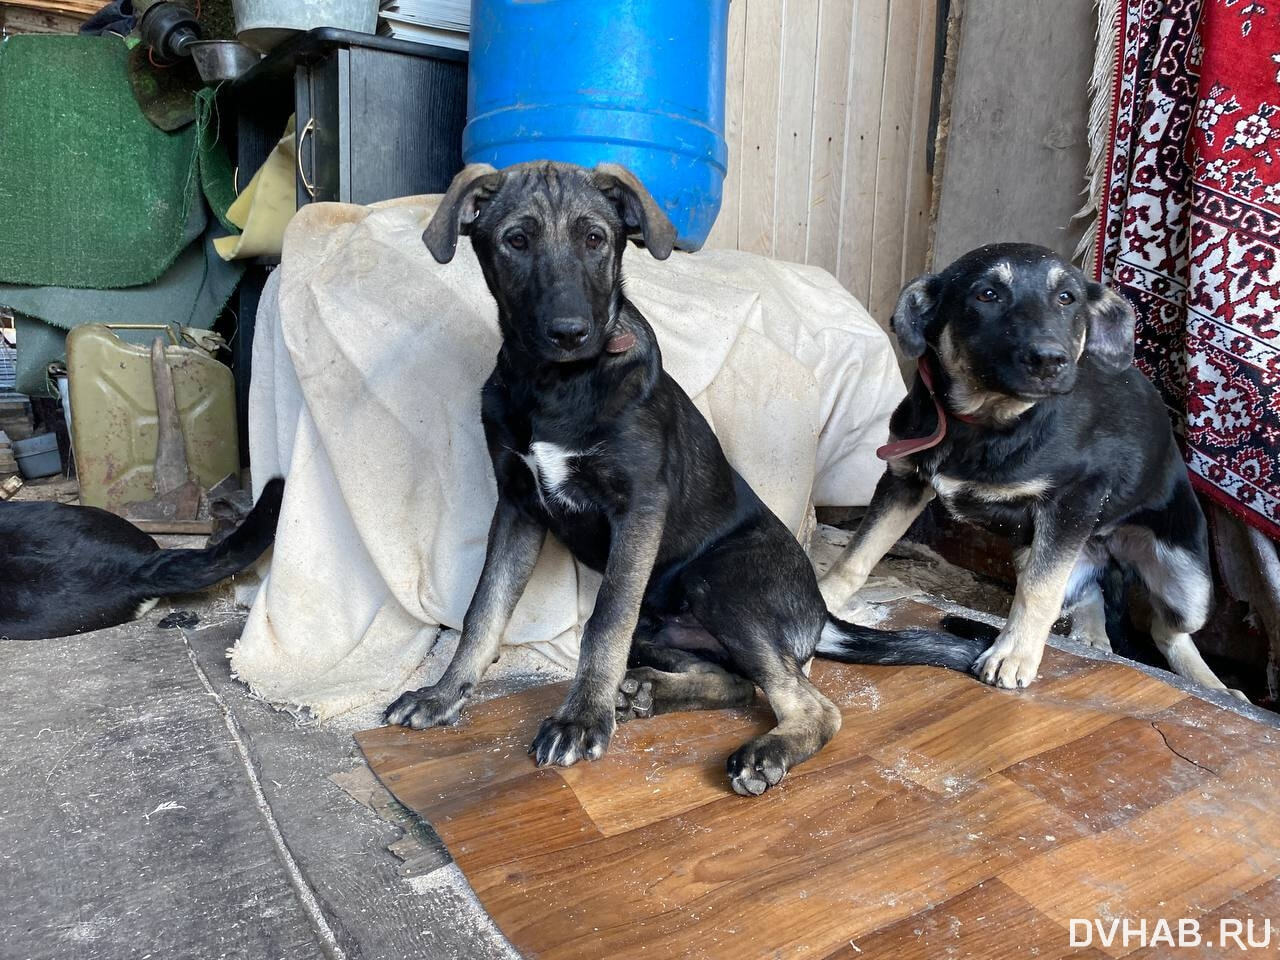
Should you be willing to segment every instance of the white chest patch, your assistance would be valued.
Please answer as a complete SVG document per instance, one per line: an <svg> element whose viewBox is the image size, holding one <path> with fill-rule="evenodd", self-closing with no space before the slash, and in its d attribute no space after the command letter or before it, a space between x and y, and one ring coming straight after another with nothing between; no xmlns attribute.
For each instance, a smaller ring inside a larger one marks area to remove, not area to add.
<svg viewBox="0 0 1280 960"><path fill-rule="evenodd" d="M931 483L937 493L944 501L960 496L968 497L991 503L1010 502L1027 499L1039 499L1051 488L1047 478L1038 478L1028 481L1006 484L993 484L960 480L936 473L931 479Z"/></svg>
<svg viewBox="0 0 1280 960"><path fill-rule="evenodd" d="M589 451L572 451L551 442L535 441L530 444L529 452L520 456L532 473L544 505L556 504L567 509L580 509L581 507L565 494L563 488L573 469L571 461Z"/></svg>

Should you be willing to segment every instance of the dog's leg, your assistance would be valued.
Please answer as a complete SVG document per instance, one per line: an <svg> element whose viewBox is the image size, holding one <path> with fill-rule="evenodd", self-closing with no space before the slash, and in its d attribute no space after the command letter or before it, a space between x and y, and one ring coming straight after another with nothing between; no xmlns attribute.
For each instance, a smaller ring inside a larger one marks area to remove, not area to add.
<svg viewBox="0 0 1280 960"><path fill-rule="evenodd" d="M1242 692L1227 687L1204 661L1191 636L1204 625L1210 611L1212 588L1203 517L1197 510L1183 519L1184 543L1180 545L1162 540L1146 527L1123 527L1112 540L1112 550L1118 558L1132 567L1149 591L1153 614L1151 633L1154 642L1175 673L1211 689L1226 690L1248 703L1248 699Z"/></svg>
<svg viewBox="0 0 1280 960"><path fill-rule="evenodd" d="M386 709L384 722L420 729L456 720L471 690L498 655L502 634L534 568L545 534L544 528L522 514L508 501L500 497L490 528L485 562L478 585L465 616L459 644L447 669L434 686L405 692Z"/></svg>
<svg viewBox="0 0 1280 960"><path fill-rule="evenodd" d="M974 671L984 682L1007 689L1027 687L1035 679L1049 632L1060 612L1068 580L1077 557L1056 552L1042 558L1033 558L1018 580L1011 610L1005 626L992 646L980 656L974 666Z"/></svg>
<svg viewBox="0 0 1280 960"><path fill-rule="evenodd" d="M843 554L834 562L819 584L824 600L831 611L837 613L863 585L873 568L903 535L932 499L935 491L914 473L897 472L906 469L905 465L891 464L879 481L866 514Z"/></svg>
<svg viewBox="0 0 1280 960"><path fill-rule="evenodd" d="M760 685L778 722L772 730L747 742L728 758L727 769L732 788L741 795L758 795L778 783L788 771L817 753L840 729L842 719L839 709L810 682L797 664L780 654L774 645L753 644L754 651L765 655L757 659L753 679Z"/></svg>
<svg viewBox="0 0 1280 960"><path fill-rule="evenodd" d="M1101 502L1101 493L1089 490L1075 490L1061 501L1047 505L1036 514L1034 534L1030 548L1019 560L1019 573L1012 607L1005 625L993 645L978 658L972 670L985 682L1005 689L1024 688L1035 680L1050 628L1060 615L1073 573L1082 560L1084 547L1094 528Z"/></svg>
<svg viewBox="0 0 1280 960"><path fill-rule="evenodd" d="M612 522L609 554L593 612L586 624L582 638L577 673L565 702L557 713L543 722L529 750L539 766L550 764L569 766L581 759L598 759L604 752L615 728L615 696L623 679L643 597L661 543L667 503L666 490L654 485L641 502L633 501L628 511Z"/></svg>
<svg viewBox="0 0 1280 960"><path fill-rule="evenodd" d="M1112 646L1106 629L1106 618L1104 597L1100 586L1095 583L1085 588L1076 606L1071 610L1072 624L1072 637L1096 649L1110 651Z"/></svg>
<svg viewBox="0 0 1280 960"><path fill-rule="evenodd" d="M742 795L758 795L778 783L787 772L813 756L840 730L841 712L810 682L802 666L810 662L828 617L807 557L789 531L775 517L767 516L722 541L716 551L692 562L680 576L691 616L714 637L731 670L761 688L778 722L770 731L745 743L727 759L727 771L733 790Z"/></svg>
<svg viewBox="0 0 1280 960"><path fill-rule="evenodd" d="M1189 633L1178 629L1166 621L1161 613L1156 611L1151 630L1152 637L1157 647L1169 663L1171 669L1178 674L1211 689L1227 691L1244 702L1251 702L1243 692L1226 686L1205 662Z"/></svg>
<svg viewBox="0 0 1280 960"><path fill-rule="evenodd" d="M615 715L619 722L671 712L722 709L750 704L754 700L755 686L749 680L686 650L662 646L638 639L632 647L628 670L615 698Z"/></svg>

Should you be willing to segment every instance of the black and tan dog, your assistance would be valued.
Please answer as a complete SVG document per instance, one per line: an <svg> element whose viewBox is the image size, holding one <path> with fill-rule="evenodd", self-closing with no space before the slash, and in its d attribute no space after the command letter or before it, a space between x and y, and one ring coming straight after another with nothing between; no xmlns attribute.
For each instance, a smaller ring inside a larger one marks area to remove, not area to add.
<svg viewBox="0 0 1280 960"><path fill-rule="evenodd" d="M978 523L1012 540L1019 576L1008 623L975 668L984 681L1004 688L1025 687L1035 679L1050 628L1061 612L1074 610L1077 630L1098 646L1107 644L1099 578L1111 558L1137 575L1151 593L1154 641L1177 673L1216 689L1224 686L1206 665L1189 636L1204 624L1212 600L1205 519L1193 493L1162 401L1154 388L1133 365L1134 314L1126 302L1041 246L1001 243L972 251L936 275L921 276L903 290L891 323L904 352L921 360L914 385L891 419L892 442L880 451L889 462L860 529L820 584L823 595L836 611L860 587L873 567L936 495L955 517Z"/></svg>
<svg viewBox="0 0 1280 960"><path fill-rule="evenodd" d="M778 720L776 728L742 746L727 761L732 787L741 794L760 794L824 745L840 727L840 711L808 681L804 667L815 653L856 663L933 664L967 671L985 643L925 630L882 633L829 618L809 562L795 538L730 466L709 426L682 389L664 372L654 331L622 292L621 260L629 234L639 232L651 254L664 260L673 248L674 228L640 183L622 167L581 168L540 162L510 168L468 167L455 179L423 237L441 263L453 258L459 232L469 236L498 307L503 344L482 394L482 419L499 493L483 569L454 658L436 686L405 693L386 710L387 722L418 728L452 722L499 649L500 639L549 529L586 565L603 572L603 582L582 638L578 672L563 707L543 724L530 749L538 764L568 765L603 754L619 718L688 709L706 709L746 704L761 687Z"/></svg>

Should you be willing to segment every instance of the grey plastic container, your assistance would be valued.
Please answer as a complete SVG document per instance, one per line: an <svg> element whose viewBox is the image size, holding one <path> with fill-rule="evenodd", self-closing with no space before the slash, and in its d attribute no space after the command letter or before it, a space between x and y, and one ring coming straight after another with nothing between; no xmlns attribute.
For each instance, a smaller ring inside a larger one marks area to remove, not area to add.
<svg viewBox="0 0 1280 960"><path fill-rule="evenodd" d="M61 472L61 464L56 435L52 433L47 433L12 442L12 450L20 471L25 479L34 479L54 475Z"/></svg>
<svg viewBox="0 0 1280 960"><path fill-rule="evenodd" d="M298 33L320 27L328 27L373 34L377 23L378 0L246 0L232 0L238 40L261 53L266 53L283 41Z"/></svg>

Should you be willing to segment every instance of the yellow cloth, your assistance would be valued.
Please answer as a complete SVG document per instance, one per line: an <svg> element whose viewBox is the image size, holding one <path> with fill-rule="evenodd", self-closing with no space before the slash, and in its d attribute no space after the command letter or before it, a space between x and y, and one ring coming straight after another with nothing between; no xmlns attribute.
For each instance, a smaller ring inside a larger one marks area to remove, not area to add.
<svg viewBox="0 0 1280 960"><path fill-rule="evenodd" d="M294 137L295 119L290 117L283 136L264 163L227 211L227 219L242 230L240 235L217 238L213 241L217 252L224 260L281 255L285 227L296 212L296 189L295 182L296 150Z"/></svg>

